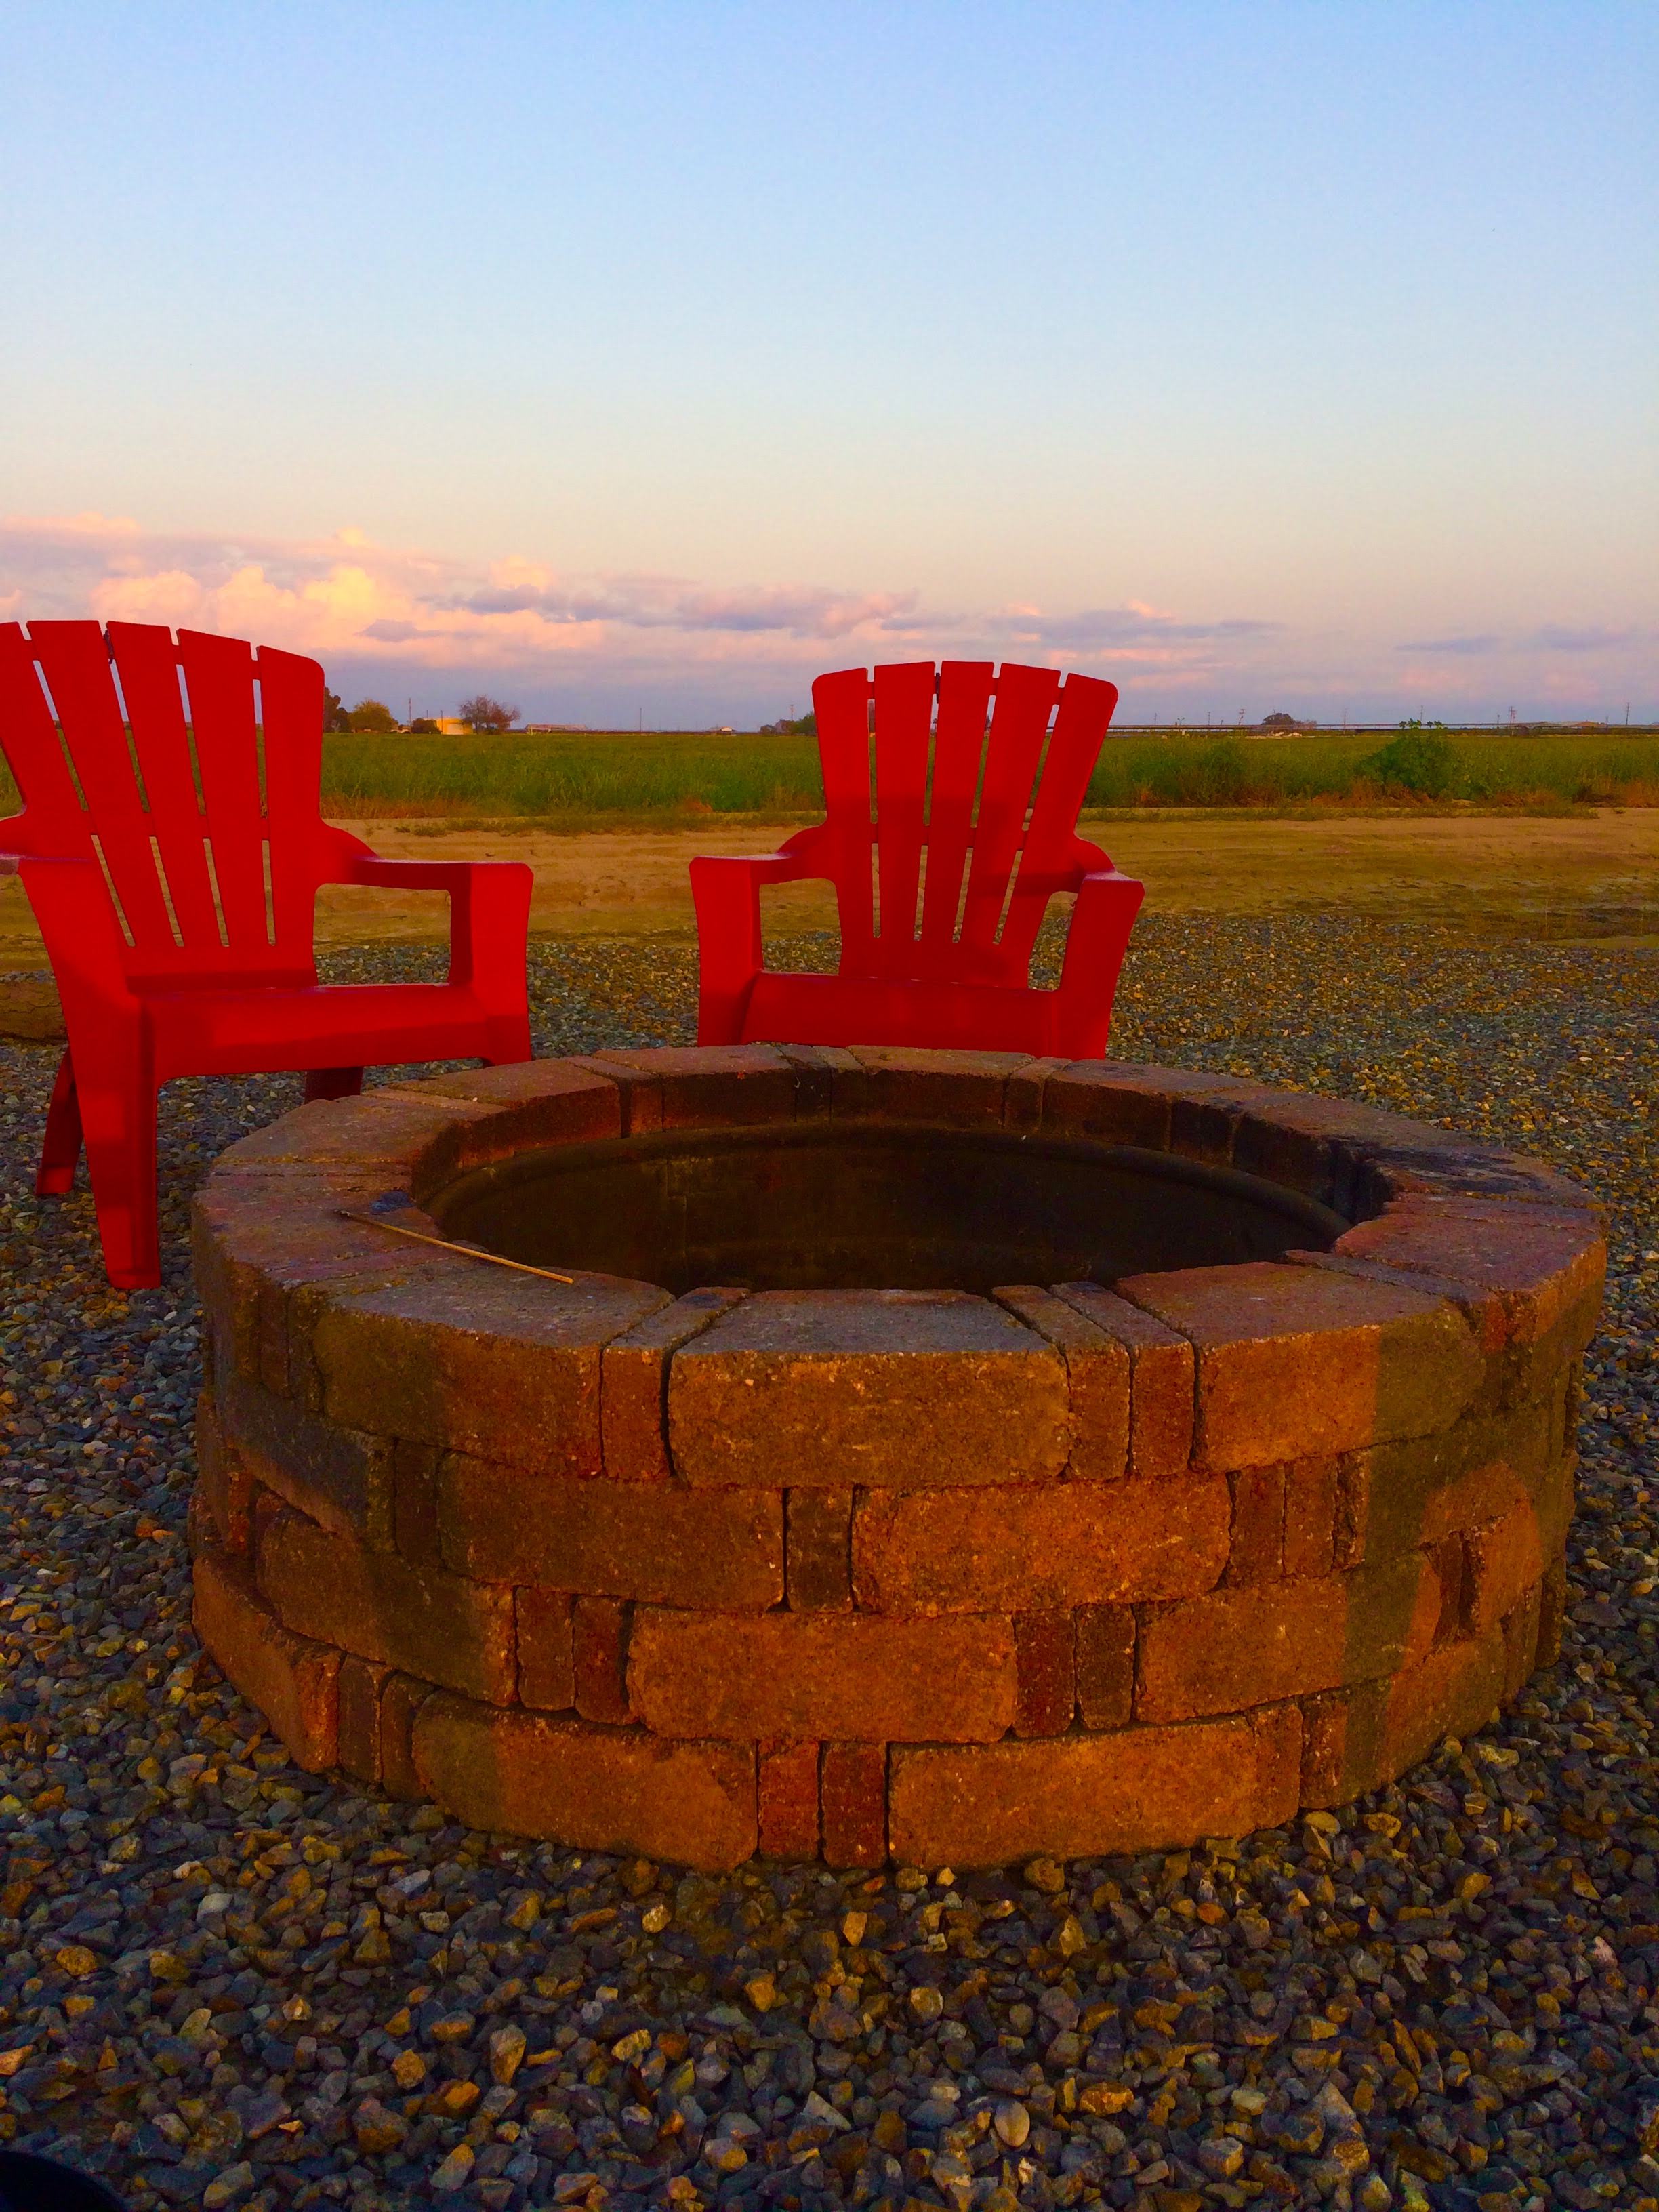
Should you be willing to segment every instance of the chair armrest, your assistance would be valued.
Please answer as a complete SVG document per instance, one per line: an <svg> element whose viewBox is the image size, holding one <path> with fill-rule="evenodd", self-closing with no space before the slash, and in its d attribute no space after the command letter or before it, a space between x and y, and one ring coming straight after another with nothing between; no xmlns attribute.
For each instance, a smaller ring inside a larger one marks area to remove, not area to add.
<svg viewBox="0 0 1659 2212"><path fill-rule="evenodd" d="M1115 869L1084 874L1079 884L1056 1000L1055 1048L1074 1058L1103 1057L1107 1049L1115 991L1129 938L1144 897L1144 885Z"/></svg>
<svg viewBox="0 0 1659 2212"><path fill-rule="evenodd" d="M694 894L700 906L704 887L716 897L757 902L759 891L765 885L824 876L825 872L805 855L781 852L767 855L726 855L695 857L688 865Z"/></svg>
<svg viewBox="0 0 1659 2212"><path fill-rule="evenodd" d="M21 849L0 850L0 877L24 876L27 871L41 868L91 871L94 874L100 873L94 860L73 855L40 855Z"/></svg>
<svg viewBox="0 0 1659 2212"><path fill-rule="evenodd" d="M526 863L507 861L451 861L386 858L367 853L343 857L336 866L331 866L321 878L322 882L395 888L441 890L454 894L465 892L480 878L531 873Z"/></svg>
<svg viewBox="0 0 1659 2212"><path fill-rule="evenodd" d="M390 889L432 890L447 892L451 899L451 982L477 988L491 1002L501 999L503 1010L522 1009L526 1000L526 948L533 872L526 863L515 861L447 861L385 859L367 851L357 854L337 854L321 881Z"/></svg>
<svg viewBox="0 0 1659 2212"><path fill-rule="evenodd" d="M58 884L83 888L89 880L103 884L102 873L94 860L70 855L40 855L25 852L9 851L0 854L0 875L21 877L27 885L37 882L44 885Z"/></svg>
<svg viewBox="0 0 1659 2212"><path fill-rule="evenodd" d="M691 871L706 872L725 871L740 872L750 877L757 886L768 883L811 878L826 874L810 853L793 853L785 849L766 855L730 855L697 856L689 863Z"/></svg>
<svg viewBox="0 0 1659 2212"><path fill-rule="evenodd" d="M764 963L759 893L765 884L810 878L823 874L809 850L758 856L699 856L689 863L698 933L700 983L698 1043L714 1044L738 1042L751 988Z"/></svg>

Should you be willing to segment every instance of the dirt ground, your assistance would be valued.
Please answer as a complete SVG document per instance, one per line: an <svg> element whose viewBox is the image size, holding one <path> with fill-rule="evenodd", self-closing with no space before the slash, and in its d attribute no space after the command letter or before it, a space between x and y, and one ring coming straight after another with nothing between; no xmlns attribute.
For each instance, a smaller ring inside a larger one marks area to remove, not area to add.
<svg viewBox="0 0 1659 2212"><path fill-rule="evenodd" d="M1085 820L1084 830L1146 884L1148 911L1244 913L1334 909L1414 920L1437 916L1471 933L1659 943L1659 810L1607 810L1559 815L1285 817L1181 810ZM718 820L680 830L552 831L545 829L379 821L350 824L386 855L438 859L517 858L529 861L537 875L532 928L556 935L689 934L695 926L685 865L696 853L769 852L787 832L775 825ZM447 933L447 898L339 887L319 896L319 943L421 939ZM17 881L0 887L0 973L41 969L45 953ZM834 921L828 887L809 883L766 894L769 927L810 927Z"/></svg>

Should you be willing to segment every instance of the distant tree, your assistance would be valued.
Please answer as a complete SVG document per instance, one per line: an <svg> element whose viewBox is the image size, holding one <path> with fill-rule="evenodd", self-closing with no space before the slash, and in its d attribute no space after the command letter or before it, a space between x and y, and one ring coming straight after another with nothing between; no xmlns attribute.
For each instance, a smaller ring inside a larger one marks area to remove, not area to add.
<svg viewBox="0 0 1659 2212"><path fill-rule="evenodd" d="M816 713L809 712L806 715L794 720L781 718L775 723L762 726L758 734L778 735L817 736Z"/></svg>
<svg viewBox="0 0 1659 2212"><path fill-rule="evenodd" d="M349 712L349 726L355 733L390 734L400 727L387 704L376 700L366 698L356 703Z"/></svg>
<svg viewBox="0 0 1659 2212"><path fill-rule="evenodd" d="M325 696L324 731L329 733L349 732L351 727L350 717L343 706L339 695L325 690Z"/></svg>
<svg viewBox="0 0 1659 2212"><path fill-rule="evenodd" d="M424 717L417 717L409 725L410 734L439 734L439 725L436 720Z"/></svg>
<svg viewBox="0 0 1659 2212"><path fill-rule="evenodd" d="M520 710L481 693L462 702L458 709L458 716L471 731L507 732L520 718Z"/></svg>
<svg viewBox="0 0 1659 2212"><path fill-rule="evenodd" d="M1298 725L1297 718L1284 711L1278 711L1265 715L1260 726L1264 729L1278 729L1289 730L1297 728Z"/></svg>

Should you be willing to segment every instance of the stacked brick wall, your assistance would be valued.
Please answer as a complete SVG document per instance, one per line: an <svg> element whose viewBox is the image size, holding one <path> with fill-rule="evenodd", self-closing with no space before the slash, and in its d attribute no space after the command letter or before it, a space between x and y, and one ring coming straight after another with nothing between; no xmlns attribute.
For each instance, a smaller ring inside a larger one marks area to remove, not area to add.
<svg viewBox="0 0 1659 2212"><path fill-rule="evenodd" d="M1572 1476L1576 1364L1598 1314L1603 1248L1589 1201L1547 1170L1389 1115L1178 1070L960 1054L750 1048L629 1053L486 1071L301 1108L229 1152L198 1201L198 1265L210 1340L192 1528L203 1641L304 1764L441 1802L471 1826L725 1868L756 1851L840 1864L973 1863L1180 1845L1345 1802L1487 1720L1556 1650ZM458 1173L528 1146L811 1116L1022 1131L1160 1150L1272 1178L1355 1222L1330 1251L1097 1284L1013 1285L995 1292L666 1291L600 1276L562 1285L394 1238L342 1213L402 1190L419 1206Z"/></svg>

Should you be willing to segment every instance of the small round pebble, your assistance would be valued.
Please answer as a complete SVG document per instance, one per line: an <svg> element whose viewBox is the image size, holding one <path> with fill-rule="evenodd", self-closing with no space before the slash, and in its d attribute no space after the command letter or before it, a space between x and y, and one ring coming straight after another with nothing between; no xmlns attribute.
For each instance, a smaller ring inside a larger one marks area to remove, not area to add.
<svg viewBox="0 0 1659 2212"><path fill-rule="evenodd" d="M1395 1788L1285 1830L1133 1859L839 1873L757 1862L726 1877L465 1831L442 1813L301 1771L194 1643L184 1536L199 1359L186 1238L189 1195L220 1150L299 1097L292 1079L172 1085L161 1115L165 1285L125 1297L103 1281L88 1196L37 1200L32 1175L55 1053L24 1043L0 1048L0 2136L105 2174L133 2206L398 2212L422 2205L821 2211L841 2205L1196 2212L1212 2205L1659 2209L1659 1511L1654 1319L1659 1285L1659 958L1635 950L1502 942L1316 916L1144 920L1123 977L1115 1049L1391 1107L1545 1157L1587 1183L1610 1207L1613 1258L1605 1327L1589 1357L1565 1650L1501 1723L1441 1749ZM691 1036L696 947L638 942L540 945L532 960L538 1050L550 1054ZM422 978L441 971L441 953L378 947L331 958L335 978ZM823 965L823 939L781 947L788 965Z"/></svg>
<svg viewBox="0 0 1659 2212"><path fill-rule="evenodd" d="M1030 2132L1030 2116L1024 2105L1016 2100L1005 2098L998 2100L993 2109L993 2123L998 2139L1011 2148L1018 2149L1024 2144Z"/></svg>

